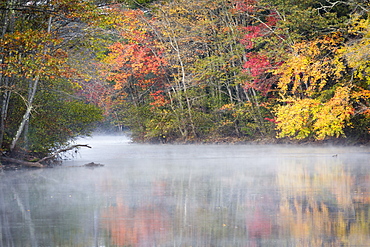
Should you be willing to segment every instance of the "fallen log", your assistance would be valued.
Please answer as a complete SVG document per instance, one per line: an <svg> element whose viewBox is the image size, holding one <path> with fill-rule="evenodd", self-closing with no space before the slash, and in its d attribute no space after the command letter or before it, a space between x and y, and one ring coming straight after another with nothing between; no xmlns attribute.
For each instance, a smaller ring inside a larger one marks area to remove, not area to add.
<svg viewBox="0 0 370 247"><path fill-rule="evenodd" d="M65 152L72 150L79 147L85 147L90 148L92 147L86 144L77 144L61 149L57 150L57 151L50 155L33 162L29 161L19 160L21 159L12 158L4 156L1 156L0 159L6 162L13 163L28 167L43 168L48 166L43 164L42 163L55 157L59 154Z"/></svg>
<svg viewBox="0 0 370 247"><path fill-rule="evenodd" d="M42 164L37 161L35 162L26 161L13 158L9 158L9 157L2 156L1 159L2 160L8 162L17 164L29 167L33 167L40 168L46 167L46 166Z"/></svg>

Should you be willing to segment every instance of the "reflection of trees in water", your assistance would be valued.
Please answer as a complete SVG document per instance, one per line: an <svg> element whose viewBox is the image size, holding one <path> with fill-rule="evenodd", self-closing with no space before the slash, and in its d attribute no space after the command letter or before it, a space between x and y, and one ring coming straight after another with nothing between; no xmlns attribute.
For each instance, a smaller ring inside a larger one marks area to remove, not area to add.
<svg viewBox="0 0 370 247"><path fill-rule="evenodd" d="M368 222L369 198L366 192L361 194L355 192L362 191L364 187L360 188L358 186L357 180L362 180L369 185L368 175L359 173L352 171L350 167L346 170L344 165L337 159L331 157L326 159L322 157L316 160L310 159L303 160L299 163L297 160L285 163L281 168L277 175L277 181L280 192L281 198L278 221L280 227L279 234L290 240L292 244L302 246L331 246L356 245L366 246L370 241L370 230Z"/></svg>
<svg viewBox="0 0 370 247"><path fill-rule="evenodd" d="M76 247L95 246L99 242L97 228L97 222L98 216L96 212L97 205L99 201L94 200L93 194L94 186L87 186L83 182L70 185L68 180L64 182L63 173L59 174L58 181L43 174L46 170L40 170L28 171L26 170L7 174L1 177L2 181L0 184L0 247L9 247L70 246ZM87 200L85 192L88 193L91 200Z"/></svg>
<svg viewBox="0 0 370 247"><path fill-rule="evenodd" d="M163 207L161 200L165 192L166 184L162 181L155 181L151 184L130 182L119 180L109 180L104 183L103 188L112 192L112 187L116 188L117 193L113 197L106 208L103 209L101 214L103 227L107 230L110 241L114 246L160 246L166 241L168 233L171 228L170 214L167 208Z"/></svg>
<svg viewBox="0 0 370 247"><path fill-rule="evenodd" d="M14 246L37 247L38 245L36 237L35 227L31 215L32 198L30 198L30 189L28 185L21 180L17 182L15 178L21 179L14 174L15 177L6 184L2 183L0 185L0 245L6 247ZM13 223L18 221L23 222L15 228ZM25 246L25 240L27 241Z"/></svg>
<svg viewBox="0 0 370 247"><path fill-rule="evenodd" d="M43 171L22 172L20 176L1 177L5 182L0 184L0 246L32 247L32 231L35 236L34 245L43 246L156 246L317 246L366 245L369 241L369 190L370 186L369 167L363 166L350 167L339 157L323 157L283 159L269 167L267 162L258 162L245 168L240 166L211 169L205 166L180 168L176 165L163 167L156 171L127 167L118 173L115 169L96 172L88 169L77 169L67 174L60 170L51 176ZM105 233L99 232L103 228Z"/></svg>
<svg viewBox="0 0 370 247"><path fill-rule="evenodd" d="M169 226L169 221L168 223L169 216L163 209L155 205L145 205L134 208L125 205L124 200L117 198L117 202L115 206L111 206L104 210L103 216L103 223L108 230L112 243L116 246L160 246L163 241L166 237Z"/></svg>
<svg viewBox="0 0 370 247"><path fill-rule="evenodd" d="M148 182L131 180L107 181L107 190L112 192L112 188L120 188L108 206L102 211L103 223L114 246L251 246L273 242L270 238L274 231L271 216L277 209L275 192L271 192L266 188L271 188L273 181L266 181L264 176L251 179L250 174L232 174L219 177L212 174L198 176L190 173L179 177L161 178Z"/></svg>

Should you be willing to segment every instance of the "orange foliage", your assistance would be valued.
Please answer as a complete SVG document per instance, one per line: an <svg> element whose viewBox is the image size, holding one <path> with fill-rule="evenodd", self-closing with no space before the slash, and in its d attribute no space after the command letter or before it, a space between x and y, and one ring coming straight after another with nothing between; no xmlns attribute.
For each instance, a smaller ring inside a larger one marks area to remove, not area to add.
<svg viewBox="0 0 370 247"><path fill-rule="evenodd" d="M27 30L23 32L16 31L12 33L5 34L4 37L0 39L0 47L5 55L1 65L2 69L0 73L8 77L15 76L30 78L40 75L46 78L50 78L58 76L64 76L68 77L74 73L72 69L65 65L67 57L67 53L63 50L59 48L57 50L52 48L61 43L61 39L53 38L53 34L45 31L35 30Z"/></svg>
<svg viewBox="0 0 370 247"><path fill-rule="evenodd" d="M161 106L165 104L164 96L161 91L164 87L165 69L167 63L162 55L163 51L158 42L151 33L150 26L150 20L145 19L141 10L131 10L117 11L116 27L120 34L122 41L117 42L109 47L110 53L104 61L106 68L104 69L109 71L106 75L107 79L114 82L114 89L120 91L124 91L129 88L130 93L140 95L144 93L148 93L154 101L151 105L156 106Z"/></svg>

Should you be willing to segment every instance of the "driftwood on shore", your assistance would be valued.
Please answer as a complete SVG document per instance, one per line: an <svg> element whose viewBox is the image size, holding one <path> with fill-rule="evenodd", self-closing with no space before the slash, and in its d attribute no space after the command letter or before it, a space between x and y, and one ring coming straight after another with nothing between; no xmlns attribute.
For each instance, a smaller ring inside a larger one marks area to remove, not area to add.
<svg viewBox="0 0 370 247"><path fill-rule="evenodd" d="M42 158L38 160L33 162L31 161L27 161L19 159L7 157L5 156L1 156L0 159L6 162L13 163L28 167L42 168L47 166L42 162L55 158L58 154L72 150L76 148L83 147L91 148L92 147L86 144L75 144L77 145L72 145L68 147L61 149L60 149L56 151L50 155Z"/></svg>

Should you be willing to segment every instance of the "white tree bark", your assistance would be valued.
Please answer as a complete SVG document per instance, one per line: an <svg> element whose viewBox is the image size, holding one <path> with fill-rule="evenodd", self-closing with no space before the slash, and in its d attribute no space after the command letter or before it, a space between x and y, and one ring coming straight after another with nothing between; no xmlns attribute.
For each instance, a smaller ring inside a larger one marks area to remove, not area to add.
<svg viewBox="0 0 370 247"><path fill-rule="evenodd" d="M23 131L29 120L32 108L33 108L33 102L38 86L39 83L41 70L39 70L34 79L33 82L32 88L30 88L29 93L28 99L26 112L24 114L15 136L12 141L10 148L11 152L15 147ZM47 32L49 33L51 32L52 16L50 15L48 22ZM44 49L44 54L46 54L46 46Z"/></svg>

